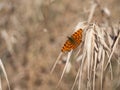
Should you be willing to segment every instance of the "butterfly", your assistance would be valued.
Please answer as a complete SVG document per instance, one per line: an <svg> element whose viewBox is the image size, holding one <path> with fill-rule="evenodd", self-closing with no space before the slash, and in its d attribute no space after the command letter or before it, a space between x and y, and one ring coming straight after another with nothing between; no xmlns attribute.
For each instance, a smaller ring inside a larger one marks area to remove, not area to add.
<svg viewBox="0 0 120 90"><path fill-rule="evenodd" d="M61 50L63 52L68 52L72 50L73 48L73 50L79 46L82 41L82 35L83 31L84 30L80 29L75 32L69 37L68 38L68 39L65 43Z"/></svg>

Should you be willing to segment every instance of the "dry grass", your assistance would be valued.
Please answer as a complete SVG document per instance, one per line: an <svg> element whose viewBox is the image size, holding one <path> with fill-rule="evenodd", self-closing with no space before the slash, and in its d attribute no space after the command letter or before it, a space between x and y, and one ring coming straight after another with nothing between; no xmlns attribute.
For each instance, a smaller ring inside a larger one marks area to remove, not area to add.
<svg viewBox="0 0 120 90"><path fill-rule="evenodd" d="M99 2L96 0L96 1L92 3L92 5L89 16L88 21L89 22L79 22L75 29L75 31L80 29L81 28L83 29L84 33L83 32L83 37L81 45L81 47L78 47L77 51L78 49L77 57L74 58L74 61L79 61L79 66L74 83L71 90L75 90L74 89L76 83L78 86L78 90L106 90L106 86L107 88L108 86L109 90L116 90L117 87L114 87L113 83L114 77L113 79L114 75L113 74L115 70L113 70L113 62L118 62L115 64L117 70L116 72L120 74L119 64L120 56L119 57L120 52L119 51L116 53L118 57L114 58L115 51L118 49L119 45L118 43L120 39L120 33L119 24L118 22L117 27L113 27L116 25L112 24L111 25L110 16L110 11L106 8L102 8ZM104 23L100 23L99 21L99 25L96 23L91 23L93 20L93 16L95 13L95 9L98 8L100 9L101 14L105 14L106 18L105 16L106 20L104 22L101 20ZM73 51L69 52L68 51L68 55L65 66L62 73L60 80L59 79L58 85L60 84L61 80L62 79L66 69L69 68L68 64L71 63L70 58L72 54ZM62 54L60 53L53 67L51 73L54 70L56 65L62 56ZM110 71L110 76L109 81L112 83L107 85L105 82L107 81L105 81L108 76L107 76L109 73ZM112 37L111 35L109 32L109 31L113 32ZM119 83L119 80L117 80L116 83ZM105 23L108 23L108 25L105 25ZM113 60L115 61L112 62L112 59ZM118 76L117 78L119 78ZM111 30L108 30L109 29ZM116 38L113 38L114 37Z"/></svg>
<svg viewBox="0 0 120 90"><path fill-rule="evenodd" d="M84 1L80 0L70 0L72 1L66 0L0 0L0 57L5 67L10 84L11 90L55 90L58 82L58 86L57 90L68 90L72 89L77 90L78 88L83 90L88 89L96 89L96 88L100 89L103 87L104 90L110 89L114 89L119 90L120 86L120 75L119 68L120 63L119 58L120 57L119 52L119 37L118 32L120 28L118 22L120 18L119 15L120 10L119 9L119 0L109 0L101 1L93 0L92 2L87 0ZM67 35L69 35L72 31L73 27L75 31L81 28L84 30L83 41L77 49L72 51L67 56L67 53L63 54L61 58L56 63L57 66L53 68L54 73L50 75L50 69L59 52L63 42L65 41ZM0 73L1 81L3 90L8 90L8 84L4 78L4 74ZM64 64L60 64L62 60ZM76 75L76 79L74 83L74 81ZM67 63L64 61L67 60ZM78 25L75 24L78 23Z"/></svg>
<svg viewBox="0 0 120 90"><path fill-rule="evenodd" d="M91 90L89 89L95 90L99 88L101 90L105 90L105 85L103 86L104 81L107 76L106 71L107 73L109 69L110 71L110 80L113 80L113 71L112 61L110 60L114 59L114 63L115 62L119 62L119 53L120 52L116 53L118 55L115 60L113 57L115 52L115 51L119 44L118 45L118 41L120 37L119 31L119 27L116 28L118 29L112 29L112 30L115 34L116 30L118 32L116 38L117 39L112 39L110 35L107 31L108 27L105 28L105 26L103 27L101 27L94 23L92 24L86 23L82 23L84 24L79 24L79 28L83 27L85 28L81 28L85 31L84 32L83 36L84 35L82 40L83 40L81 44L82 45L81 48L77 48L81 50L80 51L78 54L76 58L74 61L78 60L79 58L80 57L82 56L81 60L79 60L81 62L77 62L81 66L79 66L75 81L73 85L72 90L73 90L75 84L78 80L78 90ZM69 62L71 62L70 59L71 53L73 52L68 52L68 58L67 58L65 66L59 82L58 84L59 84L61 80ZM120 73L120 70L118 69L117 68L117 72ZM115 66L119 67L119 63L117 63L117 65ZM58 57L57 61L57 63L60 58L60 55L59 58ZM56 62L54 65L54 69L56 64ZM96 81L96 77L97 79L99 81ZM99 84L98 85L98 86L95 85ZM54 70L53 68L52 71ZM116 82L118 82L117 80ZM82 25L84 26L81 26Z"/></svg>
<svg viewBox="0 0 120 90"><path fill-rule="evenodd" d="M10 86L7 74L4 66L1 59L0 60L0 67L2 70L4 75L7 82L8 88L8 90L10 90ZM0 77L0 90L3 90L2 87L1 75Z"/></svg>

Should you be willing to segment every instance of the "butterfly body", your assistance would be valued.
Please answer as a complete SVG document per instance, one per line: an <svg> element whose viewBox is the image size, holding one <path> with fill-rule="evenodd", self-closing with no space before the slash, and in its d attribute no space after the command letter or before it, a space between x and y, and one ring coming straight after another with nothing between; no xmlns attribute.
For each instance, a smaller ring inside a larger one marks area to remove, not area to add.
<svg viewBox="0 0 120 90"><path fill-rule="evenodd" d="M67 52L65 51L69 52L69 51L78 47L82 40L82 34L83 30L81 29L80 29L74 33L69 37L68 38L68 39L65 43L61 50L63 52Z"/></svg>
<svg viewBox="0 0 120 90"><path fill-rule="evenodd" d="M69 37L68 35L68 39L72 44L76 44L76 43L73 37Z"/></svg>

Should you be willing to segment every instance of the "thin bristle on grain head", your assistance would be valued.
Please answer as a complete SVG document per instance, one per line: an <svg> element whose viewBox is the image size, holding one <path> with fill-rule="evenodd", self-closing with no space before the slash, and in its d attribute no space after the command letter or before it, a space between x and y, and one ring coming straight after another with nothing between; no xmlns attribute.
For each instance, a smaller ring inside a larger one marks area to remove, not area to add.
<svg viewBox="0 0 120 90"><path fill-rule="evenodd" d="M57 58L50 72L52 74L57 64L61 57L63 53L61 52Z"/></svg>
<svg viewBox="0 0 120 90"><path fill-rule="evenodd" d="M67 68L70 61L70 58L73 50L71 50L68 54L68 55L65 66L64 68L61 76L57 86L58 87L62 79Z"/></svg>
<svg viewBox="0 0 120 90"><path fill-rule="evenodd" d="M1 59L0 60L0 66L2 70L4 75L7 82L8 88L8 90L12 90L10 89L10 85L6 71ZM0 90L2 90L2 85L0 82ZM1 79L1 76L0 78ZM1 80L0 81L1 82Z"/></svg>
<svg viewBox="0 0 120 90"><path fill-rule="evenodd" d="M73 90L77 81L77 80L79 77L80 72L80 68L79 68L77 73L73 84L71 90Z"/></svg>

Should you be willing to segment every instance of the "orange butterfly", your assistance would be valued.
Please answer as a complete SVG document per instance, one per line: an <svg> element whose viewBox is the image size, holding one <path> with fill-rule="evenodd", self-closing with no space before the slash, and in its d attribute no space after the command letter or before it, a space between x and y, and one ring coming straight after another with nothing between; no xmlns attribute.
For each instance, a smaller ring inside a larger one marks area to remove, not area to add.
<svg viewBox="0 0 120 90"><path fill-rule="evenodd" d="M79 29L79 30L72 34L70 38L69 36L68 39L65 43L61 50L63 52L64 52L68 51L69 53L69 51L78 47L82 40L82 34L83 30L81 29Z"/></svg>

